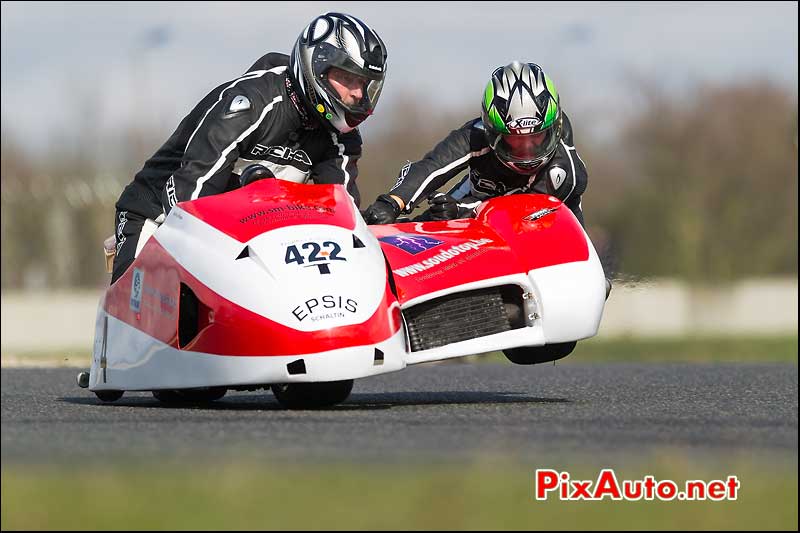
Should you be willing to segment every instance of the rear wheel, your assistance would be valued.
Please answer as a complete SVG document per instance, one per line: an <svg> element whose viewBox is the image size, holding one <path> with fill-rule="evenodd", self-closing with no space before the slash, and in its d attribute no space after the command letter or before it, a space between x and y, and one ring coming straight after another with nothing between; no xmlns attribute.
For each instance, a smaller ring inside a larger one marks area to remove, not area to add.
<svg viewBox="0 0 800 533"><path fill-rule="evenodd" d="M523 365L527 365L543 363L554 361L565 357L571 353L576 346L577 341L549 344L541 346L528 346L503 350L506 357L513 363Z"/></svg>
<svg viewBox="0 0 800 533"><path fill-rule="evenodd" d="M123 395L125 391L115 390L101 390L99 391L95 391L97 398L104 402L114 402L120 399Z"/></svg>
<svg viewBox="0 0 800 533"><path fill-rule="evenodd" d="M271 385L273 393L280 404L287 409L312 409L328 407L343 402L351 393L354 382L354 379L330 382L296 383Z"/></svg>

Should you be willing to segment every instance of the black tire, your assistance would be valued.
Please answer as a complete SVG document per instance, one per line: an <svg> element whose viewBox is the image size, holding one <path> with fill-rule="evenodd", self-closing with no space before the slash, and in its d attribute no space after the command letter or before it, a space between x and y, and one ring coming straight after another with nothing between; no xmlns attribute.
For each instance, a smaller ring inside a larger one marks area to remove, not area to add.
<svg viewBox="0 0 800 533"><path fill-rule="evenodd" d="M209 403L220 399L227 393L227 388L223 387L205 387L201 388L170 390L156 390L152 391L153 396L162 403L169 404L178 404Z"/></svg>
<svg viewBox="0 0 800 533"><path fill-rule="evenodd" d="M174 390L153 390L152 393L153 397L165 404L174 404L183 402L182 396L178 394L178 391Z"/></svg>
<svg viewBox="0 0 800 533"><path fill-rule="evenodd" d="M354 383L353 379L340 381L324 382L279 384L271 386L272 391L279 403L287 409L315 409L329 407L342 402L350 395Z"/></svg>
<svg viewBox="0 0 800 533"><path fill-rule="evenodd" d="M227 388L223 387L209 387L205 388L187 389L176 391L184 397L186 401L197 403L204 403L216 401L224 397L227 392Z"/></svg>
<svg viewBox="0 0 800 533"><path fill-rule="evenodd" d="M97 398L104 402L114 402L120 399L123 395L125 391L115 390L102 390L100 391L95 391Z"/></svg>
<svg viewBox="0 0 800 533"><path fill-rule="evenodd" d="M523 365L529 365L550 362L563 358L570 354L576 348L577 340L570 342L549 344L541 346L529 346L502 350L506 357L513 363Z"/></svg>

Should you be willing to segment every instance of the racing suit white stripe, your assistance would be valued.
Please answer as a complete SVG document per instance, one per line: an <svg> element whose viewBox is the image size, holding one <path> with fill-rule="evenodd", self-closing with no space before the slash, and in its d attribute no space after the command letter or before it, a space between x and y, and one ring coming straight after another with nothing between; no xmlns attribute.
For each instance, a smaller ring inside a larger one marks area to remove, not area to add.
<svg viewBox="0 0 800 533"><path fill-rule="evenodd" d="M257 121L248 128L232 143L223 151L220 157L210 170L204 175L198 179L195 189L189 199L194 200L198 198L204 184L212 176L223 166L229 153L244 139L259 127L259 126L268 113L272 110L275 104L283 100L282 96L276 96L265 108Z"/></svg>
<svg viewBox="0 0 800 533"><path fill-rule="evenodd" d="M344 176L344 186L346 190L349 184L350 176L346 169L346 167L349 161L349 157L344 154L345 148L344 144L339 142L338 137L335 133L330 133L332 141L339 149L339 155L343 160L341 168Z"/></svg>
<svg viewBox="0 0 800 533"><path fill-rule="evenodd" d="M492 150L489 146L476 152L472 152L462 157L440 169L431 173L423 182L411 198L408 204L412 206L419 196L425 189L428 184L435 178L464 163L472 158L481 156Z"/></svg>
<svg viewBox="0 0 800 533"><path fill-rule="evenodd" d="M221 91L218 99L205 113L190 137L186 145L188 147L198 130L199 130L205 119L214 107L222 100L224 95L227 90L237 85L239 82L260 77L267 73L281 74L287 67L282 66L267 70L263 70L248 72L241 77L235 80L227 87Z"/></svg>
<svg viewBox="0 0 800 533"><path fill-rule="evenodd" d="M563 147L569 158L572 172L571 174L572 180L572 187L569 193L564 197L563 202L565 202L570 196L574 190L576 185L577 180L576 176L575 167L574 161L571 154L571 150L575 150L575 148L567 146L562 139L560 142Z"/></svg>

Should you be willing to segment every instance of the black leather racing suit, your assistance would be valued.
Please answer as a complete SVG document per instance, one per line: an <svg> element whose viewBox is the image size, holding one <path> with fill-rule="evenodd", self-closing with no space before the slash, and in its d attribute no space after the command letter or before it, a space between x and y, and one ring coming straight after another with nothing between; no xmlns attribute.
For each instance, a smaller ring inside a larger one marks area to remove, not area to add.
<svg viewBox="0 0 800 533"><path fill-rule="evenodd" d="M155 220L164 215L178 202L225 192L239 187L238 178L244 168L257 163L268 167L277 178L298 182L331 183L345 184L356 204L361 204L356 184L357 161L361 155L362 141L357 129L343 135L324 127L302 96L296 92L288 68L288 55L272 53L262 57L241 77L221 84L204 97L181 122L170 138L144 165L117 201L115 220L117 246L112 276L112 283L121 276L133 260L141 230L146 218Z"/></svg>
<svg viewBox="0 0 800 533"><path fill-rule="evenodd" d="M581 208L581 196L586 189L588 176L585 165L574 148L572 129L568 118L565 113L562 138L552 158L532 176L518 174L501 163L491 149L484 133L484 126L480 118L471 120L452 132L419 161L405 165L390 193L403 199L406 205L404 212L409 213L433 191L441 187L469 166L469 172L448 193L459 201L459 218L471 216L473 210L483 201L492 197L520 193L539 193L552 195L563 201L573 212L580 222L584 224Z"/></svg>

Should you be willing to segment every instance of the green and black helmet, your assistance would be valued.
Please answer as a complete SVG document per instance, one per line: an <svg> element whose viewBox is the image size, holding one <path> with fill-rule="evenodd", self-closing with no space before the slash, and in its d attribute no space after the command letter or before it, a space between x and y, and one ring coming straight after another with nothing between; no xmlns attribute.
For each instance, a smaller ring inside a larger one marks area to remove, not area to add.
<svg viewBox="0 0 800 533"><path fill-rule="evenodd" d="M488 140L498 159L507 167L521 174L533 175L554 154L562 135L562 115L558 93L552 81L537 64L514 62L496 69L486 87L482 104L482 118Z"/></svg>

